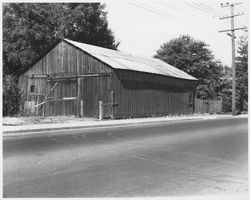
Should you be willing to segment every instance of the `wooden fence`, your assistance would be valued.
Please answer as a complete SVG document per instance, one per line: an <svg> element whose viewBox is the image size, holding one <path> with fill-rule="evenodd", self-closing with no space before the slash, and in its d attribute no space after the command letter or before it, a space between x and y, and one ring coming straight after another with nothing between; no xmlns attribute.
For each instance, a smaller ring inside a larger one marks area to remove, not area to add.
<svg viewBox="0 0 250 200"><path fill-rule="evenodd" d="M203 100L196 98L195 99L195 113L221 113L222 111L222 99L220 100Z"/></svg>

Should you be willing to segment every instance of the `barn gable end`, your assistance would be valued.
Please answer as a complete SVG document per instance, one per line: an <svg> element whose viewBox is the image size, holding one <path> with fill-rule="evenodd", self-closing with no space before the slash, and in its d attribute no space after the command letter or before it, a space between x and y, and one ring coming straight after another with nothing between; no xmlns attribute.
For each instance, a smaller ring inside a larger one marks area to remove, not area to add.
<svg viewBox="0 0 250 200"><path fill-rule="evenodd" d="M47 109L45 114L50 115L75 115L80 113L82 111L78 111L83 103L85 105L83 111L86 115L96 116L98 111L96 105L92 103L92 99L101 99L106 100L105 91L111 86L110 78L111 68L68 43L63 40L19 77L19 85L24 99L23 110L25 114L39 114L41 109L37 108L33 109L34 106L44 102L45 97L49 98L47 104L48 104ZM83 77L78 80L70 77L76 77L81 75L91 75L87 79ZM81 94L77 93L78 87L84 90ZM92 77L91 74L96 75L104 74L106 76ZM78 95L78 99L83 100L77 103L77 99L72 98ZM50 91L56 83L55 79L58 83L50 94ZM60 77L65 77L68 79L58 81ZM34 85L33 92L31 90ZM68 100L70 97L73 100ZM95 110L92 114L92 110Z"/></svg>

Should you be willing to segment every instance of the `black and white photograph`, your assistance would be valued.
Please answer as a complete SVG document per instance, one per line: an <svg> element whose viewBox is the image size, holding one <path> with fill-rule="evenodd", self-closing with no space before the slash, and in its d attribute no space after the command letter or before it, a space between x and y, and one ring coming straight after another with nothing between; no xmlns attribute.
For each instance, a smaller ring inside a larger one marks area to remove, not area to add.
<svg viewBox="0 0 250 200"><path fill-rule="evenodd" d="M2 141L2 198L153 198L248 199L248 19L249 1L199 0L161 0L47 1L10 1L6 0L1 3L2 81L2 121L1 125Z"/></svg>

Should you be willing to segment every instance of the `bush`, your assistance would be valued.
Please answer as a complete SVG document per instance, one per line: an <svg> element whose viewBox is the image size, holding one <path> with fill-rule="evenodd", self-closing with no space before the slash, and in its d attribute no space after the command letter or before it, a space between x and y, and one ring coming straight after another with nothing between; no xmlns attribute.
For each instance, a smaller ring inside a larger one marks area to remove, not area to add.
<svg viewBox="0 0 250 200"><path fill-rule="evenodd" d="M21 95L20 94L18 86L18 78L14 76L10 75L3 75L3 116L13 116L19 114L19 104Z"/></svg>
<svg viewBox="0 0 250 200"><path fill-rule="evenodd" d="M227 112L232 112L232 93L229 91L225 92L223 92L222 95L222 112L229 113Z"/></svg>

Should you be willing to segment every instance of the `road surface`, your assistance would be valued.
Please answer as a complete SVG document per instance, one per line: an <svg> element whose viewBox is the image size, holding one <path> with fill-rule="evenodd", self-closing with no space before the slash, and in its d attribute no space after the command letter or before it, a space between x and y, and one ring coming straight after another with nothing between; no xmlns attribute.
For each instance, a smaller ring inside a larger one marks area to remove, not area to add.
<svg viewBox="0 0 250 200"><path fill-rule="evenodd" d="M172 123L163 123L133 127L125 127L97 129L68 130L69 133L59 136L46 133L42 136L36 137L18 137L12 138L4 137L3 144L3 197L133 197L194 195L247 194L248 150L248 141L247 118L233 118L227 119L206 120Z"/></svg>

